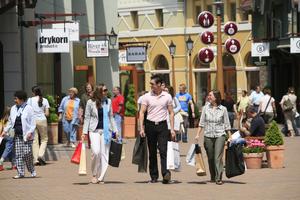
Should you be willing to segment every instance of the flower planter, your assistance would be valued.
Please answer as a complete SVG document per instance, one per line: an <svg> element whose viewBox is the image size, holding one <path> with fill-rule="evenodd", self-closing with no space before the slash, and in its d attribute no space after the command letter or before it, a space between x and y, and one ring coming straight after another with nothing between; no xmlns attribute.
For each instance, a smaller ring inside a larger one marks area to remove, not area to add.
<svg viewBox="0 0 300 200"><path fill-rule="evenodd" d="M280 145L276 146L267 146L266 151L267 149L266 153L267 157L268 165L269 168L277 169L279 168L283 168L284 156L284 147L283 145Z"/></svg>
<svg viewBox="0 0 300 200"><path fill-rule="evenodd" d="M245 153L243 154L246 165L248 169L260 169L262 166L263 153Z"/></svg>
<svg viewBox="0 0 300 200"><path fill-rule="evenodd" d="M135 138L136 136L136 118L134 117L129 117L125 116L124 119L123 136L125 138Z"/></svg>
<svg viewBox="0 0 300 200"><path fill-rule="evenodd" d="M48 144L52 145L57 144L58 144L58 123L49 123L48 126Z"/></svg>

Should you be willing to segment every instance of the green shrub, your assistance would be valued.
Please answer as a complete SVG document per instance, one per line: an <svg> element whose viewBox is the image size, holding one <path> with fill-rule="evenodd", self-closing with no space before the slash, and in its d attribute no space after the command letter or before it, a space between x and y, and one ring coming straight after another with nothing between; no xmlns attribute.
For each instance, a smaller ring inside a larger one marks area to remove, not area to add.
<svg viewBox="0 0 300 200"><path fill-rule="evenodd" d="M134 117L136 116L137 110L137 104L135 98L135 88L133 84L130 84L128 90L128 94L126 99L125 108L125 116Z"/></svg>
<svg viewBox="0 0 300 200"><path fill-rule="evenodd" d="M266 133L264 140L265 144L268 146L272 146L283 145L284 141L283 142L283 137L280 131L276 122L274 121L272 121L272 122Z"/></svg>
<svg viewBox="0 0 300 200"><path fill-rule="evenodd" d="M57 105L55 100L53 96L51 95L46 95L45 99L46 98L48 100L50 108L49 109L49 116L47 118L48 123L54 123L58 122L58 116L56 110Z"/></svg>

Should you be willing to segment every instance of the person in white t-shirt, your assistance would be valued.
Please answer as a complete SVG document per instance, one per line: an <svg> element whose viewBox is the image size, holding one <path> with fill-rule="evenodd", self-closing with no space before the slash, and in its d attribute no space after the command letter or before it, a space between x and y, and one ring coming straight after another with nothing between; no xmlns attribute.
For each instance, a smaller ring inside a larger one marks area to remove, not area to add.
<svg viewBox="0 0 300 200"><path fill-rule="evenodd" d="M49 103L47 99L43 98L42 93L41 87L37 86L33 86L35 87L32 87L32 92L34 96L28 99L27 104L31 105L34 111L34 116L36 123L35 136L33 144L33 150L34 164L37 165L45 165L46 163L44 159L44 155L46 150L48 140L47 129L47 118L46 118L49 114ZM41 145L39 145L39 144L39 139L40 137Z"/></svg>
<svg viewBox="0 0 300 200"><path fill-rule="evenodd" d="M262 116L266 124L267 124L271 123L273 119L277 116L276 111L275 100L271 95L271 91L269 88L265 88L264 91L264 96L260 98L259 111L261 114L262 112Z"/></svg>

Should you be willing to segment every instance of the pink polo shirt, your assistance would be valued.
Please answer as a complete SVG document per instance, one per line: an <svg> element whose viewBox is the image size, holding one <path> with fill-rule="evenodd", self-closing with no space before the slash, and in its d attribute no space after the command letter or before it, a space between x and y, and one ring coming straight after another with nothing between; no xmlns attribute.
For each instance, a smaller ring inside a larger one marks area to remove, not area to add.
<svg viewBox="0 0 300 200"><path fill-rule="evenodd" d="M147 120L155 122L159 122L162 121L167 120L168 114L168 105L172 105L172 98L170 94L164 91L159 95L154 94L152 91L145 94L142 99L142 104L146 106L147 108Z"/></svg>

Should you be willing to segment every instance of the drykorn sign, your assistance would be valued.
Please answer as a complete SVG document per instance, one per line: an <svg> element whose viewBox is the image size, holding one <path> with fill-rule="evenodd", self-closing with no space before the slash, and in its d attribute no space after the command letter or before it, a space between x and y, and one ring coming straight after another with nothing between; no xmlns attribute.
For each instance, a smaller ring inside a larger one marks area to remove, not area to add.
<svg viewBox="0 0 300 200"><path fill-rule="evenodd" d="M39 29L38 32L37 37L38 49L38 53L69 53L69 31L67 28L65 31L61 29Z"/></svg>
<svg viewBox="0 0 300 200"><path fill-rule="evenodd" d="M108 44L108 40L98 40L100 41L94 40L88 40L90 41L86 41L86 57L90 58L93 57L108 57L109 55Z"/></svg>

